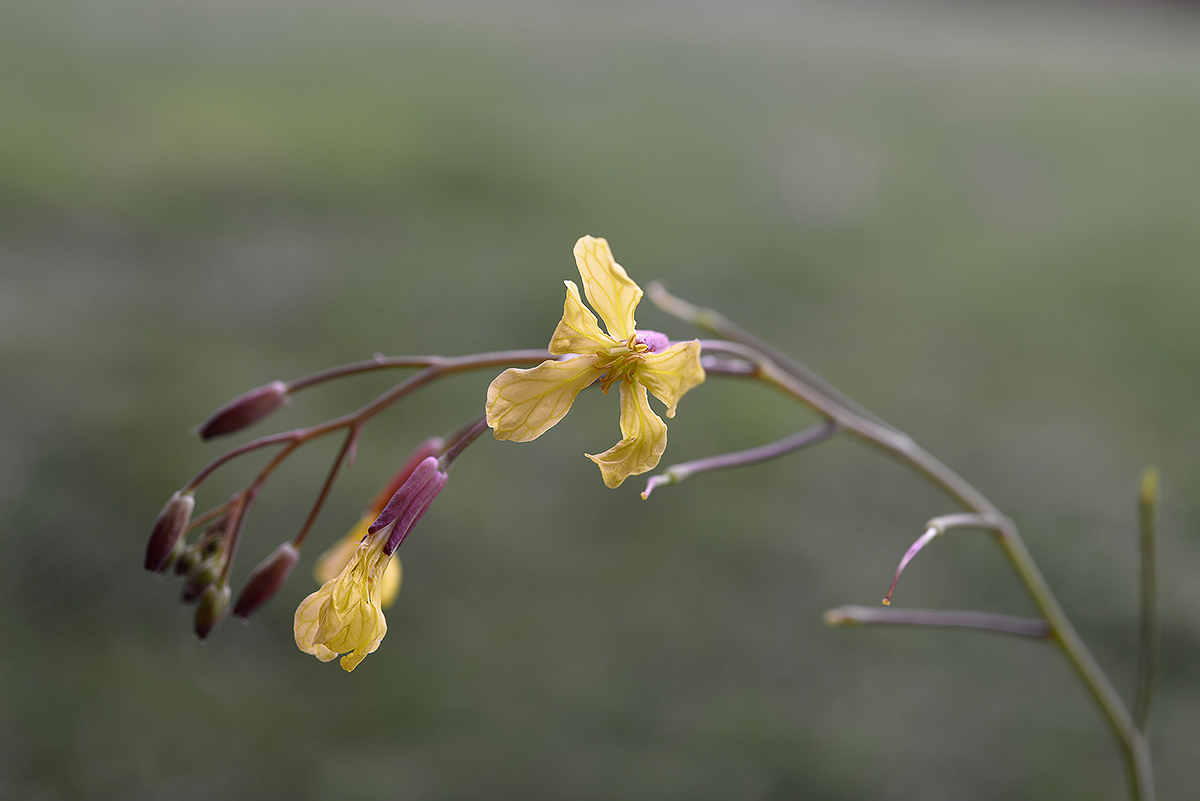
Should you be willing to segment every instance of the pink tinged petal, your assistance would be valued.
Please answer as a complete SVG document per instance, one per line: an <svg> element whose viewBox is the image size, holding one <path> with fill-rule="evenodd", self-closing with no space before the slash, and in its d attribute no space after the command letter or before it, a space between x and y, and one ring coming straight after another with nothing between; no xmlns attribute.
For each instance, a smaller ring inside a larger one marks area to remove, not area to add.
<svg viewBox="0 0 1200 801"><path fill-rule="evenodd" d="M636 383L621 383L621 427L623 438L614 447L599 455L586 455L600 467L605 484L610 488L617 488L627 477L649 471L657 465L666 446L667 438L666 424L650 409L646 388Z"/></svg>
<svg viewBox="0 0 1200 801"><path fill-rule="evenodd" d="M705 380L705 374L700 361L701 346L698 340L684 343L677 343L661 352L646 355L636 369L634 377L667 406L667 418L674 417L679 399L688 391Z"/></svg>
<svg viewBox="0 0 1200 801"><path fill-rule="evenodd" d="M486 411L487 421L497 439L525 442L535 439L557 423L569 410L576 395L600 377L595 356L582 356L564 361L549 360L536 367L528 369L508 369L495 379L488 388Z"/></svg>
<svg viewBox="0 0 1200 801"><path fill-rule="evenodd" d="M592 354L597 350L611 347L615 342L601 330L594 314L584 306L579 294L578 288L572 281L565 281L567 292L563 316L553 335L548 348L551 353L557 355L582 354Z"/></svg>
<svg viewBox="0 0 1200 801"><path fill-rule="evenodd" d="M623 268L615 262L607 241L602 238L585 236L578 240L574 248L574 254L584 285L584 291L589 302L604 322L611 337L619 341L625 341L635 333L634 311L643 294L636 283L630 279Z"/></svg>

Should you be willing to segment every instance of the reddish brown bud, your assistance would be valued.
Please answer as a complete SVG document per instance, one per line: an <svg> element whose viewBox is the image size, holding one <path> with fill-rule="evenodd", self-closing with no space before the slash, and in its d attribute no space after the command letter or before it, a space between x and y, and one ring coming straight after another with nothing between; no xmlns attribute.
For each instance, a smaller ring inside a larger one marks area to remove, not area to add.
<svg viewBox="0 0 1200 801"><path fill-rule="evenodd" d="M271 598L284 583L299 558L299 554L291 542L285 542L254 569L242 590L233 609L233 614L244 619Z"/></svg>
<svg viewBox="0 0 1200 801"><path fill-rule="evenodd" d="M262 387L252 390L225 404L196 429L196 433L204 440L238 431L260 421L289 402L290 398L286 384L281 381L275 381Z"/></svg>
<svg viewBox="0 0 1200 801"><path fill-rule="evenodd" d="M194 619L194 633L203 641L224 617L228 609L231 596L231 589L226 583L219 586L211 585L206 588L198 605Z"/></svg>
<svg viewBox="0 0 1200 801"><path fill-rule="evenodd" d="M184 533L194 508L194 497L190 494L181 495L177 490L171 497L160 512L155 521L147 546L144 564L146 569L155 572L162 572L169 566L172 557L176 552L177 544Z"/></svg>

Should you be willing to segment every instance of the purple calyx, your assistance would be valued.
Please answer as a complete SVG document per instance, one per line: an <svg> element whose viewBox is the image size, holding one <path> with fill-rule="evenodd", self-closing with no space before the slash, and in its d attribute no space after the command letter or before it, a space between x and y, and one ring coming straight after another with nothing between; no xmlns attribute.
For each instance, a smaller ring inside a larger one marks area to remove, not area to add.
<svg viewBox="0 0 1200 801"><path fill-rule="evenodd" d="M635 333L636 341L640 344L645 345L651 353L657 353L662 351L669 347L671 343L668 337L663 333L651 330L637 330Z"/></svg>
<svg viewBox="0 0 1200 801"><path fill-rule="evenodd" d="M410 476L396 492L381 513L368 529L369 534L374 534L386 528L392 528L383 549L384 554L391 555L427 510L436 496L446 484L448 476L439 469L437 457L429 456L422 460Z"/></svg>

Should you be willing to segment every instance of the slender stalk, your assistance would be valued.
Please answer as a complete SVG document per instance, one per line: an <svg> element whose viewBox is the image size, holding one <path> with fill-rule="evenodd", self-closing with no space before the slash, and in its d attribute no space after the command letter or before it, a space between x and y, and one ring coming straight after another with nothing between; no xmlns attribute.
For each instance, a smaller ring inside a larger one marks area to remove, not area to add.
<svg viewBox="0 0 1200 801"><path fill-rule="evenodd" d="M1143 736L1148 736L1149 718L1157 651L1158 628L1157 619L1155 551L1155 521L1158 496L1158 472L1153 468L1147 468L1143 473L1139 494L1140 520L1141 592L1136 691L1134 707L1134 718Z"/></svg>
<svg viewBox="0 0 1200 801"><path fill-rule="evenodd" d="M824 380L816 385L779 365L775 360L751 346L720 341L704 343L705 353L724 353L760 364L758 377L834 421L850 433L890 455L920 473L969 510L985 518L997 533L997 540L1033 602L1052 629L1052 636L1096 702L1123 750L1129 772L1133 797L1138 801L1154 801L1153 773L1148 744L1121 698L1072 625L1020 537L1016 525L971 484L915 443L912 438L841 402L838 393L828 392ZM665 289L650 297L668 311L700 325L709 324L716 314L685 303L664 305Z"/></svg>
<svg viewBox="0 0 1200 801"><path fill-rule="evenodd" d="M326 479L310 512L299 532L292 540L293 547L299 549L308 535L326 501L338 474L350 453L354 448L361 429L356 426L351 426L347 433L345 440L334 460Z"/></svg>
<svg viewBox="0 0 1200 801"><path fill-rule="evenodd" d="M458 357L406 357L378 362L364 362L331 369L300 380L290 387L302 387L367 370L389 367L424 365L425 369L411 376L355 411L310 427L261 437L234 448L211 461L184 486L183 492L192 491L220 466L248 452L279 444L288 444L284 452L289 452L300 445L343 428L363 425L377 414L414 391L438 379L461 372L489 367L534 364L553 358L547 351L527 349L491 352Z"/></svg>
<svg viewBox="0 0 1200 801"><path fill-rule="evenodd" d="M439 459L440 467L443 471L448 471L463 451L479 437L482 432L488 428L485 414L481 415L447 438L448 446Z"/></svg>
<svg viewBox="0 0 1200 801"><path fill-rule="evenodd" d="M669 466L660 473L649 478L641 497L646 500L656 487L674 485L693 475L716 470L744 466L774 459L810 446L829 438L838 432L838 426L829 420L815 425L795 434L762 446L718 455Z"/></svg>
<svg viewBox="0 0 1200 801"><path fill-rule="evenodd" d="M886 609L851 605L828 610L823 617L825 624L838 626L873 625L962 628L1036 638L1049 638L1053 633L1050 624L1046 620L981 612L915 609Z"/></svg>

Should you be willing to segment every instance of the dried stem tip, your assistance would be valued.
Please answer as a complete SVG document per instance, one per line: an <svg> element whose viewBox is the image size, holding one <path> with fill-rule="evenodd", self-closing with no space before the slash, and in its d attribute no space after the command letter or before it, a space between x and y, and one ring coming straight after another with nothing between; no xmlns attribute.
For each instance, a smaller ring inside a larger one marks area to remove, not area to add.
<svg viewBox="0 0 1200 801"><path fill-rule="evenodd" d="M244 619L270 599L279 589L286 580L299 558L299 553L291 542L285 542L254 569L242 590L232 611L234 615Z"/></svg>
<svg viewBox="0 0 1200 801"><path fill-rule="evenodd" d="M196 433L204 440L236 432L262 420L291 401L287 386L283 381L275 381L253 390L225 404L196 429Z"/></svg>
<svg viewBox="0 0 1200 801"><path fill-rule="evenodd" d="M146 569L155 572L163 572L168 566L179 540L184 533L194 508L194 497L190 494L182 494L177 491L171 497L160 512L155 521L147 546L144 565Z"/></svg>
<svg viewBox="0 0 1200 801"><path fill-rule="evenodd" d="M923 547L943 532L939 527L931 526L924 533L908 550L904 555L895 573L886 596L881 602L885 605L890 605L893 594L900 576L908 564Z"/></svg>

